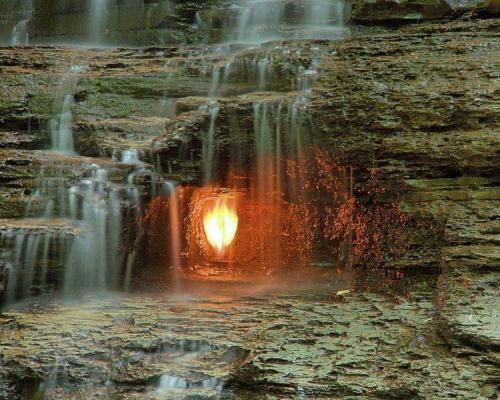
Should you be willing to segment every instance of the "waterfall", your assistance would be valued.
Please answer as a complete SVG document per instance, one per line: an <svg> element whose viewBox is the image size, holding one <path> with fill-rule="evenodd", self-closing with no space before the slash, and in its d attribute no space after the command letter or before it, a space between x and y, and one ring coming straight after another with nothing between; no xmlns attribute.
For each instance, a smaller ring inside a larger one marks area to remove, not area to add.
<svg viewBox="0 0 500 400"><path fill-rule="evenodd" d="M60 112L58 120L51 120L50 125L52 145L52 150L58 152L65 154L74 154L74 147L73 132L72 128L73 122L71 107L74 103L74 96L67 93L64 97L61 113Z"/></svg>
<svg viewBox="0 0 500 400"><path fill-rule="evenodd" d="M258 198L263 199L273 194L285 194L292 197L299 196L302 180L300 176L290 179L284 172L283 161L293 161L299 164L303 162L306 156L304 152L304 142L308 142L307 131L304 127L304 114L306 110L306 106L299 97L298 99L292 99L288 105L281 103L257 102L253 103L253 134L256 160L255 181L256 194ZM287 111L283 112L283 107L287 107Z"/></svg>
<svg viewBox="0 0 500 400"><path fill-rule="evenodd" d="M203 144L202 154L203 160L203 179L205 183L210 183L214 176L215 162L215 136L216 120L219 113L220 107L212 105L209 109L210 120L209 124L209 128L207 134L204 139Z"/></svg>
<svg viewBox="0 0 500 400"><path fill-rule="evenodd" d="M35 279L38 288L45 289L47 281L47 266L52 263L51 258L55 254L59 255L58 265L63 266L62 279L62 289L67 296L81 290L99 290L122 287L123 276L122 271L125 253L122 248L122 228L125 210L129 209L137 213L140 208L139 191L130 178L140 166L134 167L132 173L121 183L114 183L110 178L110 170L92 164L84 167L88 175L69 185L67 179L54 180L41 178L42 183L35 195L36 199L29 209L30 214L42 214L41 218L23 220L11 229L1 230L0 237L7 248L12 248L11 255L6 255L8 271L7 302L13 302L21 291L24 297L31 293Z"/></svg>
<svg viewBox="0 0 500 400"><path fill-rule="evenodd" d="M271 62L266 58L264 58L258 62L258 68L259 86L259 90L263 90L265 89L268 78L270 71Z"/></svg>
<svg viewBox="0 0 500 400"><path fill-rule="evenodd" d="M303 21L304 27L303 31L294 36L298 38L315 39L337 39L349 36L349 32L346 28L345 11L344 9L346 4L344 0L338 0L334 1L328 0L307 0L304 7Z"/></svg>
<svg viewBox="0 0 500 400"><path fill-rule="evenodd" d="M220 79L220 68L217 64L212 68L211 85L211 86L209 94L210 99L219 95L220 85L221 84Z"/></svg>
<svg viewBox="0 0 500 400"><path fill-rule="evenodd" d="M119 287L120 275L123 259L121 248L122 214L121 202L125 201L137 209L137 198L121 192L120 186L110 182L107 170L93 165L91 177L84 179L71 187L69 191L71 207L70 214L71 218L79 221L86 228L86 232L76 237L72 244L65 264L64 285L65 294L70 294L77 290L86 289L101 290Z"/></svg>
<svg viewBox="0 0 500 400"><path fill-rule="evenodd" d="M256 164L257 172L257 196L262 199L267 194L273 192L275 188L273 182L274 172L272 156L273 156L273 138L271 122L269 115L269 103L254 103L253 107L254 109L254 137L256 152L257 166Z"/></svg>
<svg viewBox="0 0 500 400"><path fill-rule="evenodd" d="M336 16L337 6L342 2L327 0L308 0L304 8L304 14L303 19L304 23L309 25L316 26L322 26L327 25L331 23L335 23L337 21L333 20Z"/></svg>
<svg viewBox="0 0 500 400"><path fill-rule="evenodd" d="M196 391L213 392L216 394L209 397L218 400L223 387L223 384L220 379L214 378L209 378L198 381L191 382L191 380L181 377L165 374L160 377L160 383L157 392L162 395L167 395L172 394L173 398L178 398L174 395L185 392L189 393L190 391L196 393ZM192 398L201 397L193 395Z"/></svg>
<svg viewBox="0 0 500 400"><path fill-rule="evenodd" d="M243 3L239 13L238 21L231 39L240 42L261 42L277 38L277 32L280 24L283 22L285 13L286 1L249 0Z"/></svg>
<svg viewBox="0 0 500 400"><path fill-rule="evenodd" d="M73 132L73 117L71 109L74 103L74 93L76 90L79 74L87 69L87 66L76 65L72 65L66 74L62 79L56 94L55 107L58 117L54 118L49 121L49 127L51 135L51 149L56 152L71 155L75 154Z"/></svg>
<svg viewBox="0 0 500 400"><path fill-rule="evenodd" d="M169 200L170 238L170 249L171 265L173 269L174 285L178 286L180 281L181 273L181 218L176 188L174 184L170 182L165 182L166 193L168 194Z"/></svg>
<svg viewBox="0 0 500 400"><path fill-rule="evenodd" d="M29 35L27 27L28 22L32 19L30 18L21 21L17 24L15 26L13 29L11 39L11 45L15 46L20 45L28 45L29 43Z"/></svg>
<svg viewBox="0 0 500 400"><path fill-rule="evenodd" d="M88 17L89 17L88 28L88 36L90 44L94 45L98 45L103 44L103 36L105 32L106 24L106 14L109 0L90 0L90 5Z"/></svg>
<svg viewBox="0 0 500 400"><path fill-rule="evenodd" d="M228 7L222 22L222 40L230 42L251 43L261 43L272 40L292 38L299 39L336 39L349 36L349 32L345 27L345 0L241 0ZM198 16L197 20L199 28L205 30L209 35L220 22L212 14L209 21Z"/></svg>

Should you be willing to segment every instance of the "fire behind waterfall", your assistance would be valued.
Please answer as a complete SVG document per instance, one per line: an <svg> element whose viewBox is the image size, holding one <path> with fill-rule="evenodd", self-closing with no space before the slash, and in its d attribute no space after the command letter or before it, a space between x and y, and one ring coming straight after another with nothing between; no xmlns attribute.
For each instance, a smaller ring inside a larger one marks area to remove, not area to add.
<svg viewBox="0 0 500 400"><path fill-rule="evenodd" d="M207 199L206 198L204 203L203 218L203 225L205 236L210 245L217 253L222 258L225 252L231 245L234 240L237 231L239 219L237 213L235 201L235 196L230 193L224 193Z"/></svg>
<svg viewBox="0 0 500 400"><path fill-rule="evenodd" d="M287 203L277 198L263 199L256 199L251 189L222 189L213 187L195 189L189 205L189 215L187 221L187 251L189 268L194 271L207 271L206 267L230 270L234 274L251 275L301 263L305 258L311 247L308 238L308 227L301 219L303 213L299 212L298 205ZM207 228L207 220L211 226Z"/></svg>
<svg viewBox="0 0 500 400"><path fill-rule="evenodd" d="M224 276L230 279L251 279L308 268L310 264L325 260L334 267L361 263L365 266L379 265L405 251L412 244L409 235L419 229L409 217L399 209L398 202L386 202L388 188L380 183L374 171L366 171L366 181L354 187L350 170L318 151L302 165L288 161L284 167L288 178L301 184L287 191L270 190L263 193L251 176L231 175L222 186L210 185L202 187L182 186L177 189L178 220L172 225L171 197L157 197L151 202L143 219L142 261L145 267L156 265L162 270L172 269L171 239L173 226L179 227L181 240L179 257L182 261L183 275Z"/></svg>

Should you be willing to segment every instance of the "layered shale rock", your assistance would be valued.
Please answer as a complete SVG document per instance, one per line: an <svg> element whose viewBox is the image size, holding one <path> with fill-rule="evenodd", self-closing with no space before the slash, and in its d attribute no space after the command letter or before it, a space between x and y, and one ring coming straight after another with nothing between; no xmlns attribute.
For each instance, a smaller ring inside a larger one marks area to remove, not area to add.
<svg viewBox="0 0 500 400"><path fill-rule="evenodd" d="M278 41L244 51L236 45L214 49L207 45L92 50L55 47L0 48L0 77L3 89L0 105L0 230L52 231L54 227L31 220L11 220L23 216L42 171L49 175L57 169L68 182L86 175L85 165L104 163L117 174L116 181L122 182L136 166L118 162L127 150L136 149L143 163L153 163L164 176L186 183L200 183L204 141L210 129L214 104L218 106L215 151L223 162L233 156L231 143L236 136L245 159L252 160L253 113L257 104L279 109L307 93L307 120L313 143L330 154L340 164L352 167L353 192L364 210L390 207L399 225L416 233L396 255L384 258L383 267L399 270L444 271L436 283L432 277L408 291L414 294L406 298L390 288L391 298L360 292L346 298L334 296L330 292L276 296L255 296L233 301L201 300L197 303L134 297L120 304L92 299L78 307L61 305L13 311L0 317L0 399L36 394L40 387L58 399L77 389L88 396L161 397L162 386L175 383L188 387L195 398L213 398L222 382L227 386L226 398L412 398L431 399L479 397L494 399L499 345L497 312L499 252L499 158L497 66L500 25L496 19L477 19L410 26L340 41ZM191 21L200 5L189 2L170 3L167 13L159 1L128 9L109 3L113 24L103 31L106 41L136 43L193 41ZM51 25L39 0L31 26L35 40L82 40L87 28L71 22L88 11L74 2L50 2L60 23ZM368 3L356 2L353 15L359 20L422 19L454 14L450 3L376 3L384 12L375 12ZM49 148L52 121L61 113L61 82L74 78L70 102L76 151L82 156L66 156L43 151ZM79 233L62 221L53 222L67 234ZM375 175L379 184L376 193L366 189ZM131 15L141 15L141 26L132 26ZM132 176L148 185L148 166L143 176ZM182 363L171 362L180 353ZM217 20L217 12L205 14ZM315 83L303 80L314 75ZM367 259L361 267L373 266ZM411 225L409 220L428 224Z"/></svg>
<svg viewBox="0 0 500 400"><path fill-rule="evenodd" d="M437 0L414 1L410 0L399 1L395 0L355 0L352 11L352 20L358 23L365 23L400 24L411 22L426 20L441 19L447 17L454 17L469 13L470 14L495 15L499 14L499 4L498 0L473 0L469 1Z"/></svg>
<svg viewBox="0 0 500 400"><path fill-rule="evenodd" d="M195 2L161 0L157 1L122 1L112 0L102 2L97 17L90 1L56 1L48 2L41 0L34 0L33 5L33 18L30 22L29 29L33 42L80 43L106 44L108 45L126 43L130 45L180 43L191 42L197 38L197 33L193 26L196 12L206 5ZM96 17L102 20L101 26L96 25Z"/></svg>
<svg viewBox="0 0 500 400"><path fill-rule="evenodd" d="M200 298L194 302L135 296L120 301L88 299L76 306L55 305L37 310L34 316L30 310L12 311L2 316L0 350L3 356L0 360L3 376L16 376L17 380L5 379L0 387L7 393L18 390L21 381L28 393L35 394L40 387L54 399L65 398L72 390L98 397L147 398L185 398L212 399L219 385L224 399L288 399L299 395L314 399L361 398L413 398L432 399L465 398L471 393L482 393L489 399L494 371L484 369L466 357L456 358L436 332L439 317L433 301L436 287L433 278L406 288L412 296L407 299L395 290L397 301L375 293L350 294L342 300L330 292L287 293L215 300ZM160 391L167 377L177 378L178 386L172 384L167 392Z"/></svg>

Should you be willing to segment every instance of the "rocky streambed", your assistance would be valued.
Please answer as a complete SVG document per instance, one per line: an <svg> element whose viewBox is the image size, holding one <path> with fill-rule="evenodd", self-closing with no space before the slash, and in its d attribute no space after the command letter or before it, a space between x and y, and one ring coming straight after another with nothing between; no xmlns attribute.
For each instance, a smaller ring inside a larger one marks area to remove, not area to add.
<svg viewBox="0 0 500 400"><path fill-rule="evenodd" d="M368 284L358 286L355 292L342 292L338 296L336 289L346 284L338 279L317 287L306 285L296 290L268 287L219 287L210 293L197 288L196 293L177 298L139 294L123 298L87 298L75 304L32 305L2 314L2 367L4 396L8 396L9 390L24 392L27 398L37 398L43 393L50 398L215 398L240 399L269 398L278 399L301 398L330 399L353 398L399 399L490 398L495 394L495 361L473 346L465 353L463 343L450 345L439 327L444 321L436 298L441 291L433 277L394 286L388 283L384 294ZM239 294L236 298L233 293L236 288Z"/></svg>

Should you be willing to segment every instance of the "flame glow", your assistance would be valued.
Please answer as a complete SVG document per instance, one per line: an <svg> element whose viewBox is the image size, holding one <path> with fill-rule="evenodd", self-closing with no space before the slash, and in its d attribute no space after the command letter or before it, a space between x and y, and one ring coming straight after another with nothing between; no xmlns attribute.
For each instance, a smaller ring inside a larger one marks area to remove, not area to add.
<svg viewBox="0 0 500 400"><path fill-rule="evenodd" d="M231 245L235 237L239 220L235 209L229 205L227 200L224 196L220 196L216 201L214 207L205 212L203 219L203 226L206 237L211 246L219 253L223 253L225 249Z"/></svg>

